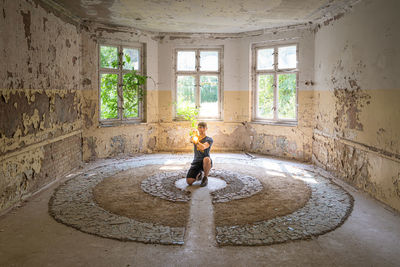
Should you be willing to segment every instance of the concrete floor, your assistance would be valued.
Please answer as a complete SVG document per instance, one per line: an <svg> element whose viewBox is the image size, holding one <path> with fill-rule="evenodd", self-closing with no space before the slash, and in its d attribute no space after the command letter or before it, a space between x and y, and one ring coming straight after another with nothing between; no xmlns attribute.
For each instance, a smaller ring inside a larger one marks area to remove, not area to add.
<svg viewBox="0 0 400 267"><path fill-rule="evenodd" d="M214 237L213 218L211 201L206 187L195 191L192 198L190 219L184 246L168 246L116 241L86 234L57 222L48 214L48 201L54 190L62 181L69 178L65 177L29 199L0 218L0 266L400 266L400 215L375 200L345 184L337 180L355 199L354 210L344 224L335 230L312 240L292 242L278 245L254 247L216 247ZM100 165L113 163L117 160L102 160L86 165L80 172ZM217 154L222 156L227 154Z"/></svg>

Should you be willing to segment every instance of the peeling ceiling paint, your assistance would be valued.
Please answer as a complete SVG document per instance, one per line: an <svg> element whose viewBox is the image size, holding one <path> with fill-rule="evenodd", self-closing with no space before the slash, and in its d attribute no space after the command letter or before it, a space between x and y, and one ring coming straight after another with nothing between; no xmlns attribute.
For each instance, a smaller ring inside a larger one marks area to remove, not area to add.
<svg viewBox="0 0 400 267"><path fill-rule="evenodd" d="M132 27L142 30L157 32L224 33L237 33L313 22L330 17L345 10L350 5L359 1L353 0L207 0L110 0L106 1L98 0L46 0L62 7L81 19L91 21L114 25Z"/></svg>

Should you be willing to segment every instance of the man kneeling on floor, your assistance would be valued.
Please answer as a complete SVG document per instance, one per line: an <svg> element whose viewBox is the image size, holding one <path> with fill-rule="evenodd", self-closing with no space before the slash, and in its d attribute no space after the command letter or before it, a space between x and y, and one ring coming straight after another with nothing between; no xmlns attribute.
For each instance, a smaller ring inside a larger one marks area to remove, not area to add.
<svg viewBox="0 0 400 267"><path fill-rule="evenodd" d="M194 159L191 164L191 166L187 174L186 179L188 185L192 185L196 180L201 180L201 187L207 186L208 180L208 176L209 172L212 167L212 161L210 157L210 150L214 140L210 137L206 136L207 124L203 122L198 123L198 128L199 136L194 135L191 139L190 143L193 143L194 147Z"/></svg>

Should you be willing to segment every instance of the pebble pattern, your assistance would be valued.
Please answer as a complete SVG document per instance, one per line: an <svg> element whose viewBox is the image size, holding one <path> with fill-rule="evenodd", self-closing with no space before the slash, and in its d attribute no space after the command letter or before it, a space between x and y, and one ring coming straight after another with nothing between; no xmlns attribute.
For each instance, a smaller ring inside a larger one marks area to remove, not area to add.
<svg viewBox="0 0 400 267"><path fill-rule="evenodd" d="M210 176L222 179L227 183L227 186L219 190L214 191L209 194L211 194L213 203L220 202L226 202L237 199L246 198L251 196L261 191L263 187L259 180L250 176L226 170L214 169L210 171L209 177ZM178 180L186 177L186 171L181 171L177 172L158 173L142 181L141 186L142 190L147 193L160 198L171 201L190 201L190 191L185 191L180 189L175 186L175 182Z"/></svg>
<svg viewBox="0 0 400 267"><path fill-rule="evenodd" d="M352 210L353 204L353 198L339 186L330 182L329 180L322 178L316 178L317 183L308 183L312 191L311 197L307 204L302 208L288 215L274 218L269 220L246 225L236 226L232 226L216 227L216 240L219 245L269 245L277 243L281 243L293 240L308 239L325 233L333 230L341 225L346 219Z"/></svg>
<svg viewBox="0 0 400 267"><path fill-rule="evenodd" d="M171 160L181 163L190 162L193 157L182 155L168 155L168 161L164 155L147 155L127 160L120 160L110 164L93 169L87 173L77 175L57 188L49 202L49 212L57 221L73 227L84 232L104 237L127 241L138 241L146 243L171 244L184 244L185 227L171 227L138 221L111 213L98 206L93 199L92 190L99 182L122 171L147 165L165 164ZM308 239L326 233L340 226L350 214L353 206L353 198L339 186L327 179L315 174L311 174L313 179L304 179L312 191L311 198L304 207L288 215L252 224L216 227L216 240L218 245L268 245L286 242L291 240ZM243 175L227 170L213 169L209 176L221 178L227 182L227 187L211 192L213 203L230 201L251 196L262 190L262 184L254 177ZM190 201L190 192L175 187L175 180L185 177L187 171L176 171L172 172L158 173L144 180L141 185L142 189L148 193L172 201ZM213 159L216 163L243 164L251 166L268 166L268 164L281 164L276 160L259 158L251 159L241 154L233 154L228 156L220 156ZM300 164L290 164L299 170ZM290 170L290 174L301 175Z"/></svg>
<svg viewBox="0 0 400 267"><path fill-rule="evenodd" d="M160 198L171 201L176 202L186 202L190 200L190 191L184 191L180 189L175 186L175 182L180 179L186 177L186 171L180 171L178 172L163 172L153 175L142 181L141 186L142 190L147 193Z"/></svg>
<svg viewBox="0 0 400 267"><path fill-rule="evenodd" d="M226 202L230 201L249 197L260 192L263 188L261 182L257 179L251 176L245 175L239 173L226 170L217 170L219 169L210 171L211 176L220 178L226 181L227 185L225 188L211 192L212 200L213 203L222 202Z"/></svg>
<svg viewBox="0 0 400 267"><path fill-rule="evenodd" d="M114 214L98 206L93 199L92 189L105 178L112 176L121 171L134 167L139 167L154 163L151 159L150 161L132 162L127 162L117 165L100 167L90 174L84 174L78 175L65 183L58 188L50 199L49 206L49 213L58 221L75 228L83 232L114 239L125 241L138 241L146 243L167 244L184 244L185 227L172 227L137 221L132 219Z"/></svg>

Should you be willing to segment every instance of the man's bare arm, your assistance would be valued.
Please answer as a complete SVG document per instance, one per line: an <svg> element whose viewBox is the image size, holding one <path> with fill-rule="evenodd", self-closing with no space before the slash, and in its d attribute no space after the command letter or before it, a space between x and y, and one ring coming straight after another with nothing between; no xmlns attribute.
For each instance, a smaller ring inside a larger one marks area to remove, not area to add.
<svg viewBox="0 0 400 267"><path fill-rule="evenodd" d="M198 149L203 151L204 150L210 147L210 144L207 142L203 143L198 143L197 146Z"/></svg>

